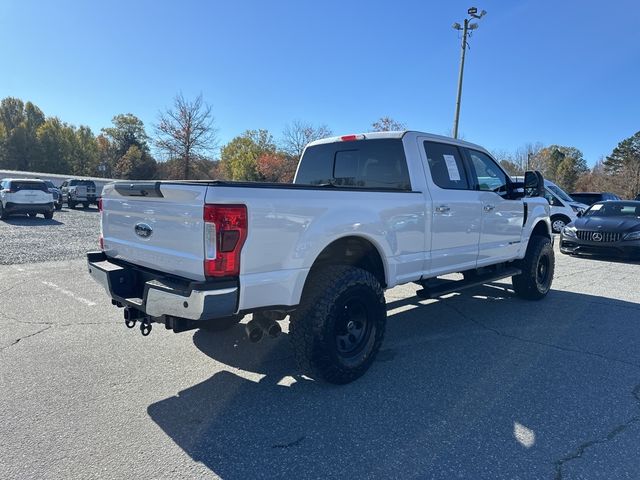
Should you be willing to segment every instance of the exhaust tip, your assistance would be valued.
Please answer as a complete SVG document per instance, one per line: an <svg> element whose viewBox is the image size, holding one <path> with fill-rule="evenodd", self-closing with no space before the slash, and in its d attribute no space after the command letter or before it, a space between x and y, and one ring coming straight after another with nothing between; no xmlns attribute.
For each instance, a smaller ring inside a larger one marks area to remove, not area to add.
<svg viewBox="0 0 640 480"><path fill-rule="evenodd" d="M245 329L248 338L251 343L257 343L261 341L263 337L263 331L257 323L256 324L253 320L246 324Z"/></svg>
<svg viewBox="0 0 640 480"><path fill-rule="evenodd" d="M268 335L272 338L276 338L277 337L281 334L282 330L280 326L277 322L272 323L267 330Z"/></svg>

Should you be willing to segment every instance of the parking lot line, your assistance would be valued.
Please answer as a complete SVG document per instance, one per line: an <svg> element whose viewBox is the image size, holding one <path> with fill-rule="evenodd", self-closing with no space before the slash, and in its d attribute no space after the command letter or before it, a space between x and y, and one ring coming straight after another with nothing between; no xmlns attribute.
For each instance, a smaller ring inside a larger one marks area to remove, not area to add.
<svg viewBox="0 0 640 480"><path fill-rule="evenodd" d="M51 282L46 281L42 281L41 283L69 297L75 300L88 306L95 306L96 303L76 295L72 292L61 287Z"/></svg>

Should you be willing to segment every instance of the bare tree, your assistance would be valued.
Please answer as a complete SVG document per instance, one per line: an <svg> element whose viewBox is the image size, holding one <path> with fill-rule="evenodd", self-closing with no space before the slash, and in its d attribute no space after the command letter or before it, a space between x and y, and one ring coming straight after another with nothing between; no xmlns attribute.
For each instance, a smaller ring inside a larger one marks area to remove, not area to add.
<svg viewBox="0 0 640 480"><path fill-rule="evenodd" d="M406 125L391 118L387 116L384 116L374 122L371 126L374 132L397 131L406 129Z"/></svg>
<svg viewBox="0 0 640 480"><path fill-rule="evenodd" d="M282 135L281 146L281 150L292 157L299 159L302 155L304 149L307 144L316 140L327 137L332 136L332 131L324 124L316 127L309 123L304 122L300 120L295 120L291 123L286 125Z"/></svg>
<svg viewBox="0 0 640 480"><path fill-rule="evenodd" d="M204 102L201 94L191 101L184 98L180 92L174 99L173 107L159 114L158 122L155 126L156 138L155 142L158 148L165 153L172 159L181 159L184 179L188 179L191 171L191 163L195 160L206 158L217 148L217 130L214 123L211 106Z"/></svg>

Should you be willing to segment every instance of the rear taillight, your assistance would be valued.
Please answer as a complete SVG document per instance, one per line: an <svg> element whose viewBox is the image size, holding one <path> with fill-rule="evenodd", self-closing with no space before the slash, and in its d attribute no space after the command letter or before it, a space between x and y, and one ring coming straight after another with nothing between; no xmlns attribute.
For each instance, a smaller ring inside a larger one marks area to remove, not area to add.
<svg viewBox="0 0 640 480"><path fill-rule="evenodd" d="M100 250L104 250L104 239L102 235L100 235L99 240L99 246Z"/></svg>
<svg viewBox="0 0 640 480"><path fill-rule="evenodd" d="M205 276L221 277L239 275L240 267L240 256L243 245L247 237L248 224L247 217L247 210L245 205L218 205L208 204L204 206L205 238L205 251L204 270Z"/></svg>
<svg viewBox="0 0 640 480"><path fill-rule="evenodd" d="M102 212L102 199L100 199L102 198L98 199L98 211L101 212Z"/></svg>

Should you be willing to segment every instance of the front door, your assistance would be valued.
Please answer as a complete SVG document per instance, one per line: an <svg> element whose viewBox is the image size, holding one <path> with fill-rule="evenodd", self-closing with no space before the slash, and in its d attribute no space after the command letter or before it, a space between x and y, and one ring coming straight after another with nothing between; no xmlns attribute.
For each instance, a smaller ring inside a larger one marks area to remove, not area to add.
<svg viewBox="0 0 640 480"><path fill-rule="evenodd" d="M482 152L470 149L465 149L469 159L473 177L472 181L479 193L482 206L482 223L479 246L478 267L502 261L512 260L517 256L521 241L524 218L524 203L522 199L512 199L508 198L510 180L508 176L496 162L489 156Z"/></svg>

